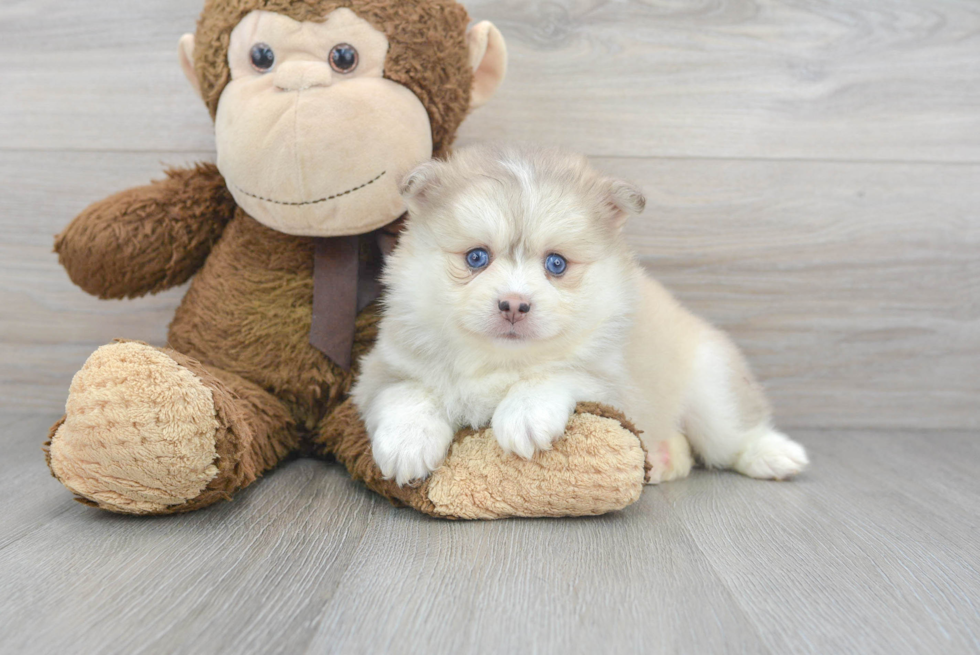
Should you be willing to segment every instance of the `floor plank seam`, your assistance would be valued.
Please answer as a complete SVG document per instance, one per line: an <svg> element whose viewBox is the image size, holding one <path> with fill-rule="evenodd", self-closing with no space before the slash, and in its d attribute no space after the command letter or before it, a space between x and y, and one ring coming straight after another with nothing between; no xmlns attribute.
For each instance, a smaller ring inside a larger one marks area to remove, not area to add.
<svg viewBox="0 0 980 655"><path fill-rule="evenodd" d="M46 527L63 515L74 509L75 502L68 504L63 508L43 522L38 524L23 532L19 535L6 543L0 544L0 553L15 544L19 542L25 538Z"/></svg>

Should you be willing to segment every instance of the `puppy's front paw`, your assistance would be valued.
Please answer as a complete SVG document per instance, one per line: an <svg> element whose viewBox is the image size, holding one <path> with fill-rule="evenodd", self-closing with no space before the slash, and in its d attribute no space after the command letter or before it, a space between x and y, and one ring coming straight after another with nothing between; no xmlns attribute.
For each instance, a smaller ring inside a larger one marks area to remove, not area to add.
<svg viewBox="0 0 980 655"><path fill-rule="evenodd" d="M498 443L505 452L514 453L529 460L537 450L549 450L552 442L563 435L574 406L528 395L511 395L507 396L497 408L492 418L492 427Z"/></svg>
<svg viewBox="0 0 980 655"><path fill-rule="evenodd" d="M449 450L454 434L450 425L438 417L421 414L411 419L393 420L383 421L371 436L372 450L375 461L386 479L394 479L399 486L415 480L423 480L442 463Z"/></svg>

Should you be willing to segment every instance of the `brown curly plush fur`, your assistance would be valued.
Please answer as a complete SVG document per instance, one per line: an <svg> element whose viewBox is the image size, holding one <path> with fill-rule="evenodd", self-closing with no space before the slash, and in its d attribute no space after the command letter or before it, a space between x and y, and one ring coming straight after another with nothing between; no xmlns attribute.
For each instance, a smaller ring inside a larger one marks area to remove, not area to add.
<svg viewBox="0 0 980 655"><path fill-rule="evenodd" d="M348 390L349 376L309 343L309 336L312 319L314 242L312 238L290 236L264 226L239 210L205 264L193 281L170 327L169 342L173 348L204 363L253 381L289 405L298 424L312 429L322 417Z"/></svg>
<svg viewBox="0 0 980 655"><path fill-rule="evenodd" d="M161 291L184 283L199 269L235 212L236 204L216 166L207 162L188 169L170 169L165 180L121 192L90 206L55 239L55 250L73 281L89 293L104 299L131 298Z"/></svg>
<svg viewBox="0 0 980 655"><path fill-rule="evenodd" d="M469 108L473 78L465 35L469 18L465 9L454 0L412 0L404 3L387 0L342 0L330 2L311 2L296 0L209 0L198 24L194 62L204 100L214 118L221 94L230 79L227 51L231 33L244 16L253 11L262 10L280 13L298 21L321 21L337 8L349 8L388 36L390 47L385 64L385 77L412 90L427 109L432 128L434 157L445 154ZM433 61L432 53L438 53L438 61Z"/></svg>

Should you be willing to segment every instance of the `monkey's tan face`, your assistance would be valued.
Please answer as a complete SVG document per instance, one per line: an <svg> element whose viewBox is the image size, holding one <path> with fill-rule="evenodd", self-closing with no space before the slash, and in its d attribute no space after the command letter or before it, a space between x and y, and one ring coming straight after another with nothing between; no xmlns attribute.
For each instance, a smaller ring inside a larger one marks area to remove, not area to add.
<svg viewBox="0 0 980 655"><path fill-rule="evenodd" d="M382 77L389 45L387 37L346 7L332 12L324 23L298 22L280 14L258 11L248 14L232 32L228 55L232 78L221 95L216 116L217 164L239 206L261 223L285 233L306 236L337 236L363 233L389 224L405 211L397 184L409 170L432 155L431 124L422 102L405 87Z"/></svg>

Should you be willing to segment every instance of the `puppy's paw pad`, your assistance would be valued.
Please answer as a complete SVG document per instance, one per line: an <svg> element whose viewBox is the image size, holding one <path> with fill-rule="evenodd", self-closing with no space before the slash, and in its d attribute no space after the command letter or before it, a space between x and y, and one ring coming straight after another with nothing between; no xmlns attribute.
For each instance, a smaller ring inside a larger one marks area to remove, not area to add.
<svg viewBox="0 0 980 655"><path fill-rule="evenodd" d="M677 435L672 438L658 442L648 451L646 459L650 469L647 474L647 484L657 484L683 478L689 475L694 463L689 444L683 436Z"/></svg>
<svg viewBox="0 0 980 655"><path fill-rule="evenodd" d="M791 440L785 435L774 430L767 430L758 437L752 440L737 460L734 468L739 472L752 478L782 480L795 476L804 470L809 462L805 449L799 444Z"/></svg>

